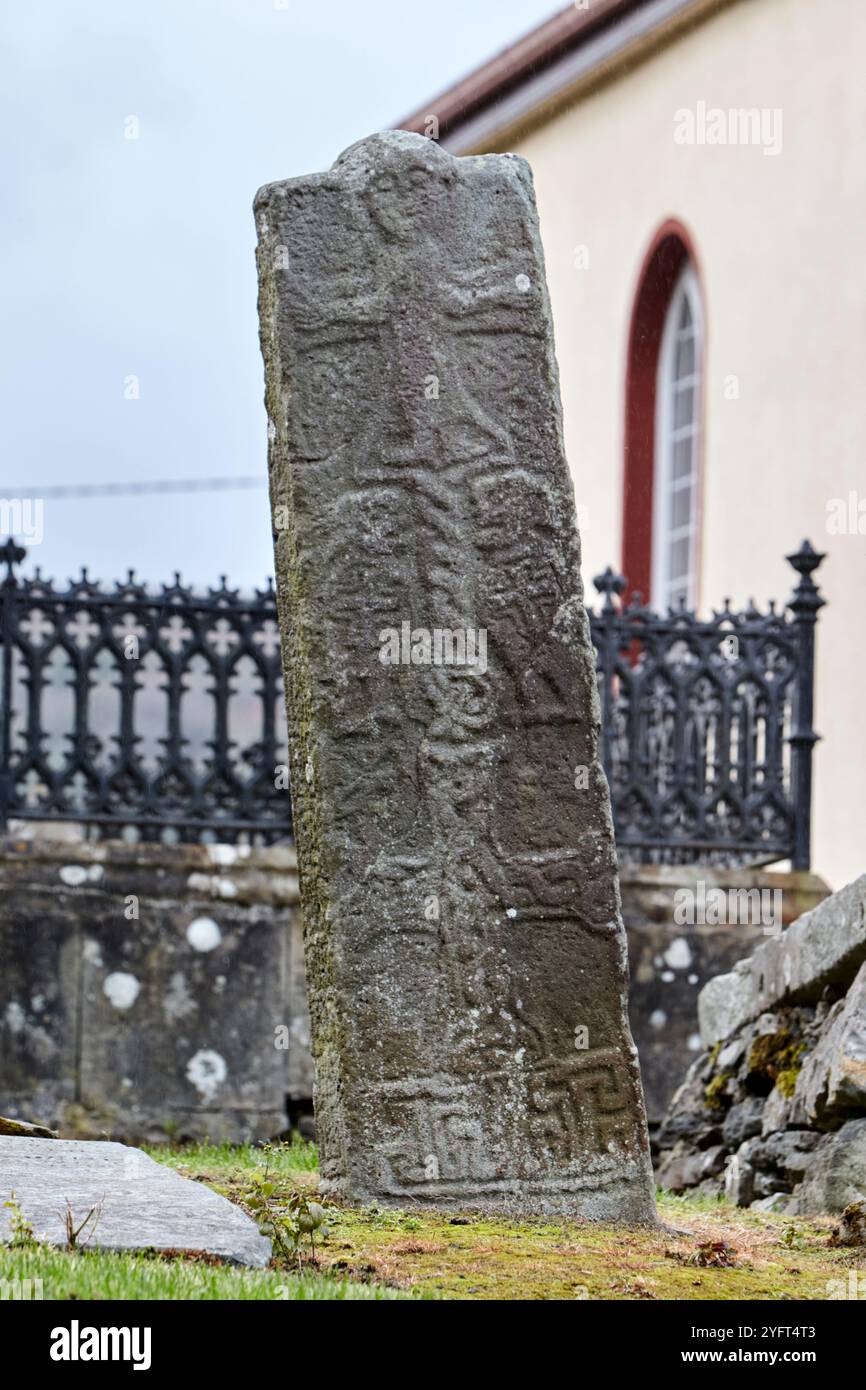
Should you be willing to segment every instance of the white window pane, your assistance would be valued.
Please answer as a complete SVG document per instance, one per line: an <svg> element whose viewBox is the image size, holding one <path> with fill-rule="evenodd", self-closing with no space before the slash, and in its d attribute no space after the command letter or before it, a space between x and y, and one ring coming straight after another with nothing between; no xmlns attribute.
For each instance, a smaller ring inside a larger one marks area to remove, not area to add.
<svg viewBox="0 0 866 1390"><path fill-rule="evenodd" d="M694 385L675 391L674 402L674 419L673 423L674 429L679 429L686 425L694 424L694 414L696 395Z"/></svg>
<svg viewBox="0 0 866 1390"><path fill-rule="evenodd" d="M690 475L692 470L693 448L693 436L687 436L674 442L672 446L672 458L671 481L675 482Z"/></svg>
<svg viewBox="0 0 866 1390"><path fill-rule="evenodd" d="M687 338L680 337L677 342L675 360L675 371L677 379L691 376L695 368L695 344L694 337L690 334Z"/></svg>
<svg viewBox="0 0 866 1390"><path fill-rule="evenodd" d="M688 537L673 541L670 546L669 574L671 582L688 579L690 571L690 541Z"/></svg>
<svg viewBox="0 0 866 1390"><path fill-rule="evenodd" d="M693 518L693 490L690 486L675 490L671 493L670 524L672 532L684 527L692 526Z"/></svg>
<svg viewBox="0 0 866 1390"><path fill-rule="evenodd" d="M652 600L663 609L694 602L695 579L694 566L698 510L697 455L700 420L701 313L697 281L690 267L686 267L673 291L663 331L658 368L656 398Z"/></svg>

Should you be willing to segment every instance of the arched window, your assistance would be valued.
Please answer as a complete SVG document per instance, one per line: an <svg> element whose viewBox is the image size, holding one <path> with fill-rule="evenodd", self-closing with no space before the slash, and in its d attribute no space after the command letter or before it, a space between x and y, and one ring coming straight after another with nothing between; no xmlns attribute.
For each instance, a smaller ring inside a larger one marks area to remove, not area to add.
<svg viewBox="0 0 866 1390"><path fill-rule="evenodd" d="M622 567L630 590L638 590L653 606L665 609L682 598L692 607L697 599L700 440L702 407L703 309L695 259L687 233L678 223L668 222L660 229L645 258L635 296L629 340L626 386Z"/></svg>
<svg viewBox="0 0 866 1390"><path fill-rule="evenodd" d="M656 399L651 600L660 609L678 606L681 601L693 606L696 599L696 555L698 507L698 451L700 420L702 319L698 281L691 263L687 261L677 279L666 314L659 355Z"/></svg>

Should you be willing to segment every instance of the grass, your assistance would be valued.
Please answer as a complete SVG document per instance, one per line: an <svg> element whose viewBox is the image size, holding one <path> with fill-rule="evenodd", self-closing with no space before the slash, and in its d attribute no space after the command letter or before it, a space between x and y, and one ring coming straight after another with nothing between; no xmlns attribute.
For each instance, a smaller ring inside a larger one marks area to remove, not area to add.
<svg viewBox="0 0 866 1390"><path fill-rule="evenodd" d="M226 1143L218 1144L201 1143L172 1149L161 1146L145 1147L145 1151L162 1163L190 1176L250 1174L264 1166L263 1150L250 1145L236 1146ZM302 1173L316 1173L318 1166L316 1145L295 1134L291 1142L272 1146L270 1150L270 1168L277 1175L294 1177Z"/></svg>
<svg viewBox="0 0 866 1390"><path fill-rule="evenodd" d="M40 1247L35 1250L0 1251L0 1281L40 1280L43 1300L179 1300L200 1301L223 1300L295 1301L312 1300L373 1300L407 1298L406 1293L372 1284L328 1277L316 1272L299 1275L282 1270L248 1271L191 1259L163 1259L142 1253L128 1254L88 1251L72 1254Z"/></svg>
<svg viewBox="0 0 866 1390"><path fill-rule="evenodd" d="M199 1260L88 1251L72 1254L44 1249L0 1251L0 1279L42 1279L44 1298L221 1299L570 1299L795 1300L828 1297L828 1281L846 1279L849 1268L866 1269L866 1253L834 1248L828 1243L832 1221L796 1219L732 1207L722 1200L659 1195L659 1214L666 1230L637 1230L554 1221L515 1221L492 1215L335 1206L329 1210L327 1239L318 1243L315 1258L305 1254L300 1272L294 1264L253 1273ZM179 1149L150 1149L155 1158L237 1201L266 1158L260 1149L203 1144ZM298 1140L273 1149L268 1160L277 1203L301 1188L312 1196L317 1182L314 1145Z"/></svg>
<svg viewBox="0 0 866 1390"><path fill-rule="evenodd" d="M322 1250L322 1265L326 1270L409 1287L439 1297L465 1299L595 1299L782 1300L828 1297L827 1281L845 1277L852 1254L828 1248L829 1227L736 1209L724 1203L690 1205L662 1193L659 1204L660 1217L676 1231L627 1230L554 1221L517 1223L481 1215L450 1216L373 1209L340 1211L330 1223L330 1236Z"/></svg>

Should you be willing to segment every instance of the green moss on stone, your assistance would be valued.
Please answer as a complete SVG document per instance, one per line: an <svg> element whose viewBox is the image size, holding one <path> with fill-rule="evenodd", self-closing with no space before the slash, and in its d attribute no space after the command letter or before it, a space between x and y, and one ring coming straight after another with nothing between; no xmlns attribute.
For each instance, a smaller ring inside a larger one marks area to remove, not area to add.
<svg viewBox="0 0 866 1390"><path fill-rule="evenodd" d="M796 1079L802 1064L801 1059L807 1047L803 1041L795 1039L788 1029L781 1029L774 1033L761 1034L753 1040L748 1057L748 1069L750 1073L767 1076L785 1096L790 1096L796 1084Z"/></svg>
<svg viewBox="0 0 866 1390"><path fill-rule="evenodd" d="M715 1109L726 1109L729 1103L729 1099L726 1093L726 1087L731 1075L729 1072L720 1072L709 1082L705 1089L705 1100L708 1107Z"/></svg>
<svg viewBox="0 0 866 1390"><path fill-rule="evenodd" d="M800 1066L789 1068L779 1073L776 1078L776 1088L787 1098L793 1096L796 1087L797 1079L799 1075Z"/></svg>

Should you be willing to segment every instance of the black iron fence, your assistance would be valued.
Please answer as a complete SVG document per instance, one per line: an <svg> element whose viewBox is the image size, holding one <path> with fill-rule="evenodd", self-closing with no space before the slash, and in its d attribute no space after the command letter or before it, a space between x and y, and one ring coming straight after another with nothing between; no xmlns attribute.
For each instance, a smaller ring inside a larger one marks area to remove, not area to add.
<svg viewBox="0 0 866 1390"><path fill-rule="evenodd" d="M83 577L61 589L40 576L26 577L15 573L27 552L9 540L0 552L8 573L0 591L2 660L0 707L0 827L15 819L80 822L99 834L156 839L271 842L291 835L290 795L278 770L287 764L279 633L273 587L245 599L225 585L198 595L176 581L153 594L132 575L109 591Z"/></svg>
<svg viewBox="0 0 866 1390"><path fill-rule="evenodd" d="M82 822L92 833L157 839L270 842L291 836L291 808L284 772L287 754L276 603L272 586L246 599L223 585L199 595L176 581L154 594L132 576L109 591L83 577L65 587L18 571L28 552L10 540L0 550L7 574L0 590L0 829L13 820ZM611 787L619 851L622 859L664 862L765 863L789 857L801 869L809 865L814 627L822 600L811 576L821 559L806 542L789 560L801 578L785 612L724 609L705 621L684 610L661 616L642 605L638 596L622 608L625 581L610 570L596 580L604 604L589 618L598 659L605 764Z"/></svg>
<svg viewBox="0 0 866 1390"><path fill-rule="evenodd" d="M639 594L624 608L614 600L625 590L625 580L609 569L594 581L604 598L601 610L590 618L597 652L605 766L611 790L620 860L668 863L704 862L731 866L764 864L790 858L795 869L809 868L813 745L814 632L817 613L824 603L811 576L823 558L805 540L799 551L787 557L800 579L783 612L772 603L764 614L751 603L739 613L726 606L704 622L683 608L661 615L643 606Z"/></svg>

